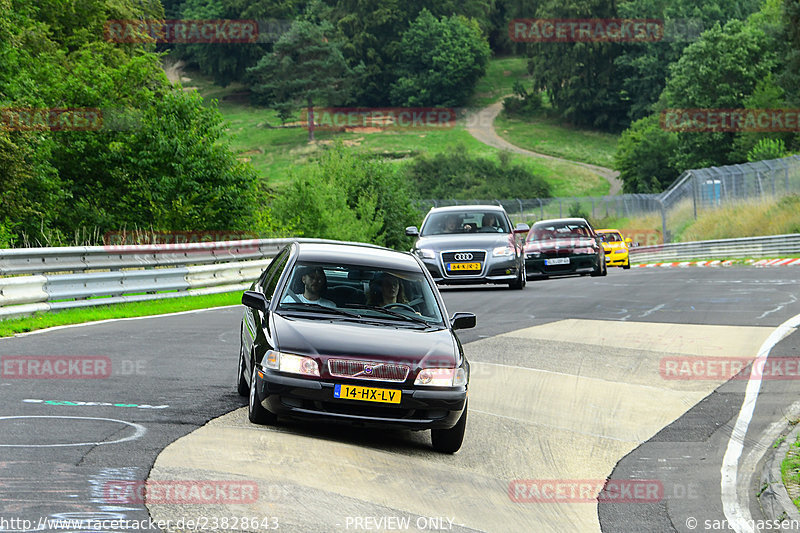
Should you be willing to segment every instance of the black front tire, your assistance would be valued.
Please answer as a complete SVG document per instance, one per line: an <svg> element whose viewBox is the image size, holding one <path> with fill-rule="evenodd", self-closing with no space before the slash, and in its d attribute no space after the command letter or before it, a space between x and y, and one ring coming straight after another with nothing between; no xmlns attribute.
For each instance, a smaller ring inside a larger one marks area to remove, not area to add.
<svg viewBox="0 0 800 533"><path fill-rule="evenodd" d="M468 408L467 404L465 404L464 410L456 425L449 429L431 429L432 446L437 452L452 454L458 451L462 445L465 432Z"/></svg>
<svg viewBox="0 0 800 533"><path fill-rule="evenodd" d="M240 349L239 364L237 380L237 393L243 397L247 397L249 393L250 388L245 378L246 367L245 363L244 354L244 348L243 343L240 339Z"/></svg>
<svg viewBox="0 0 800 533"><path fill-rule="evenodd" d="M253 366L251 377L248 410L248 419L253 423L263 425L273 425L277 423L277 416L264 408L258 400L256 392L256 373L255 364Z"/></svg>
<svg viewBox="0 0 800 533"><path fill-rule="evenodd" d="M630 261L629 257L626 262L622 267L622 268L626 270L631 268Z"/></svg>
<svg viewBox="0 0 800 533"><path fill-rule="evenodd" d="M524 262L519 270L517 278L513 281L509 283L509 288L513 290L521 290L526 286L527 280L526 270Z"/></svg>

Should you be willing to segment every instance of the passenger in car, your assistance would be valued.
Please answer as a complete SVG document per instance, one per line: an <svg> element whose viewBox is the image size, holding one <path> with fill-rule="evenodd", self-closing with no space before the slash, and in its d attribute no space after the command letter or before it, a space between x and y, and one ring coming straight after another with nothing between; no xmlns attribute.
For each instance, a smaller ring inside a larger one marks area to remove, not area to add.
<svg viewBox="0 0 800 533"><path fill-rule="evenodd" d="M332 301L322 297L327 287L327 279L323 269L321 267L307 266L300 266L295 275L295 280L299 277L303 285L303 293L298 293L288 292L282 303L299 303L314 304L329 307L337 307Z"/></svg>

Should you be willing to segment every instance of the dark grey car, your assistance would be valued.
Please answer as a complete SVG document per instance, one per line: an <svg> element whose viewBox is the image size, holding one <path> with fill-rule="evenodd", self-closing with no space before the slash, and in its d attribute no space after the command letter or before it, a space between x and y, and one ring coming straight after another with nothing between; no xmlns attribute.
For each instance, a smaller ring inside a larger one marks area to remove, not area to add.
<svg viewBox="0 0 800 533"><path fill-rule="evenodd" d="M523 248L515 235L528 233L528 224L519 224L514 228L505 210L501 206L487 205L473 205L432 208L425 218L419 231L415 226L406 228L406 235L418 237L412 250L423 262L436 282L440 284L506 284L515 289L523 289L526 283L525 265Z"/></svg>

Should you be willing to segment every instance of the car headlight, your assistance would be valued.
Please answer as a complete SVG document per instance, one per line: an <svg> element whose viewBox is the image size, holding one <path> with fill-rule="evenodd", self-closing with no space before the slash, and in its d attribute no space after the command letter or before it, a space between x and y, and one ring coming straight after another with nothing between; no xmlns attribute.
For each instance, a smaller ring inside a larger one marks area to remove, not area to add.
<svg viewBox="0 0 800 533"><path fill-rule="evenodd" d="M264 366L271 369L283 372L320 377L318 364L315 360L309 357L290 354L270 350L264 358Z"/></svg>
<svg viewBox="0 0 800 533"><path fill-rule="evenodd" d="M617 253L617 254L626 252L628 250L622 249L617 249L613 252L616 253Z"/></svg>
<svg viewBox="0 0 800 533"><path fill-rule="evenodd" d="M536 258L540 257L541 253L540 251L532 251L526 253L526 257L531 258Z"/></svg>
<svg viewBox="0 0 800 533"><path fill-rule="evenodd" d="M430 386L447 387L464 386L467 382L466 370L462 367L458 368L427 368L420 371L415 381L415 385L422 386Z"/></svg>
<svg viewBox="0 0 800 533"><path fill-rule="evenodd" d="M436 255L434 251L430 249L422 248L421 249L417 249L415 250L415 254L419 257L425 259L435 259Z"/></svg>
<svg viewBox="0 0 800 533"><path fill-rule="evenodd" d="M507 257L514 256L515 252L513 248L507 246L505 247L498 247L493 249L492 255L495 257Z"/></svg>
<svg viewBox="0 0 800 533"><path fill-rule="evenodd" d="M593 254L598 252L593 248L591 247L583 247L581 248L575 248L573 253L576 254Z"/></svg>

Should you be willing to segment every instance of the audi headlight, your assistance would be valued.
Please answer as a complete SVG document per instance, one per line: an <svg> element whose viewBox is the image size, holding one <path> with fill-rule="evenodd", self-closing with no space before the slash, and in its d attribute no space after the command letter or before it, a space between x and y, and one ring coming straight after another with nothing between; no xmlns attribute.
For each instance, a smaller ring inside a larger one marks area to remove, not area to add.
<svg viewBox="0 0 800 533"><path fill-rule="evenodd" d="M264 366L271 369L283 372L320 377L318 365L313 358L273 351L269 351L264 359Z"/></svg>
<svg viewBox="0 0 800 533"><path fill-rule="evenodd" d="M513 248L507 246L505 247L498 247L493 249L492 255L495 257L507 257L514 256L515 252Z"/></svg>
<svg viewBox="0 0 800 533"><path fill-rule="evenodd" d="M422 248L415 250L415 254L419 257L425 259L435 259L436 255L434 251L430 249Z"/></svg>
<svg viewBox="0 0 800 533"><path fill-rule="evenodd" d="M467 381L466 370L462 367L457 368L432 368L422 369L419 373L415 381L415 385L420 386L453 387L466 385Z"/></svg>

